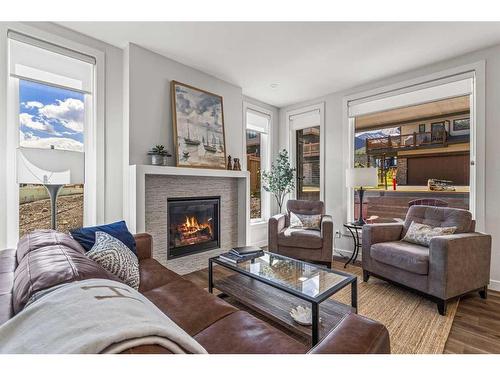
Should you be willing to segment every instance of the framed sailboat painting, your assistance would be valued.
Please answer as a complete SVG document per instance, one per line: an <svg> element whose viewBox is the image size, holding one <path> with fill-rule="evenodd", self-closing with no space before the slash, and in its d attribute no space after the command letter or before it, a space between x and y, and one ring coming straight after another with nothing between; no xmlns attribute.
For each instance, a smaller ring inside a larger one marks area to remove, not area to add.
<svg viewBox="0 0 500 375"><path fill-rule="evenodd" d="M182 167L226 169L226 158L223 104L223 97L176 81L172 81L171 86L173 129L175 144L177 166Z"/></svg>

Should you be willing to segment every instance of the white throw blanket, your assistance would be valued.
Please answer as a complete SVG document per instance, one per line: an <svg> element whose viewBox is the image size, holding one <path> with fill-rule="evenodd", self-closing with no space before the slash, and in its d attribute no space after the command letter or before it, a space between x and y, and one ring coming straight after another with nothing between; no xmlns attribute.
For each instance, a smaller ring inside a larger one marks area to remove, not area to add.
<svg viewBox="0 0 500 375"><path fill-rule="evenodd" d="M158 344L175 353L207 353L205 349L141 294L129 286L114 281L101 279L93 279L69 283L53 290L30 303L27 307L0 327L0 353L117 353L139 345Z"/></svg>

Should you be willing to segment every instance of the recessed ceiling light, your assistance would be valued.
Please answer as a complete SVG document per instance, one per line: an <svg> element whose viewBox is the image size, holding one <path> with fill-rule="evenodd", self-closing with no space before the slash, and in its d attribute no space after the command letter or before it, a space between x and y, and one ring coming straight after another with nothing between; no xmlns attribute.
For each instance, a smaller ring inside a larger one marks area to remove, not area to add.
<svg viewBox="0 0 500 375"><path fill-rule="evenodd" d="M277 83L274 83L270 84L270 87L273 88L273 89L278 87L280 85Z"/></svg>

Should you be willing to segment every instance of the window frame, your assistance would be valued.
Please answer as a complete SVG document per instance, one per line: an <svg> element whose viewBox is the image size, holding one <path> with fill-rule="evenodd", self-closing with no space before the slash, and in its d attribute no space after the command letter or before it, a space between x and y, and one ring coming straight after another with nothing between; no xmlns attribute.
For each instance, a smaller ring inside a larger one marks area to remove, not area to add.
<svg viewBox="0 0 500 375"><path fill-rule="evenodd" d="M261 145L261 171L269 170L271 166L271 159L272 151L271 147L272 143L273 115L272 111L257 105L247 102L243 102L243 138L244 160L242 164L244 165L244 170L247 170L247 152L246 137L247 129L259 133L260 133ZM265 224L271 216L271 194L264 190L262 182L261 185L261 218L250 218L250 225L254 225ZM248 128L248 120L247 113L250 111L256 114L261 114L268 118L268 128L266 133L252 127Z"/></svg>
<svg viewBox="0 0 500 375"><path fill-rule="evenodd" d="M16 23L8 23L1 31L2 44L5 48L7 63L9 57L7 32L10 30L30 36L67 49L77 51L94 57L96 61L93 74L93 91L91 97L85 94L85 118L84 141L85 163L84 216L84 225L94 225L104 220L105 170L105 130L104 100L105 78L105 56L103 52L27 25ZM7 86L6 94L7 98L6 118L5 159L6 165L4 178L5 198L5 210L0 216L0 223L4 229L3 235L0 241L4 246L11 247L16 245L19 237L19 187L16 181L16 149L19 144L19 78L10 77L8 63L6 68L3 72Z"/></svg>

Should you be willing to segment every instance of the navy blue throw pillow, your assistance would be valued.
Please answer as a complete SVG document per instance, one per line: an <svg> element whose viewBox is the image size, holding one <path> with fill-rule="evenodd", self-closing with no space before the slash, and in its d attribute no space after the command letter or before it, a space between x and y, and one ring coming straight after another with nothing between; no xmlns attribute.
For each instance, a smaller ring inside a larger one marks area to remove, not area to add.
<svg viewBox="0 0 500 375"><path fill-rule="evenodd" d="M114 223L91 227L84 227L70 231L73 238L81 244L85 251L91 250L96 240L96 232L100 231L108 234L118 239L128 247L137 256L135 239L128 229L124 220Z"/></svg>

